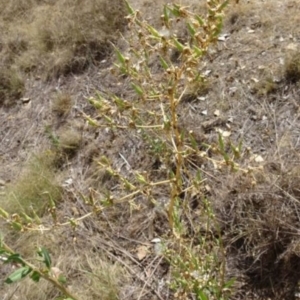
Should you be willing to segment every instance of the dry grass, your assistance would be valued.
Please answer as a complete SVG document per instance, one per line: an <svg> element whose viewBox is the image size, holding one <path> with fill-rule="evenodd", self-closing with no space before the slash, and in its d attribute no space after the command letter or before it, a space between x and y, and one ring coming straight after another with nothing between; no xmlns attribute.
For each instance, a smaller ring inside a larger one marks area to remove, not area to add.
<svg viewBox="0 0 300 300"><path fill-rule="evenodd" d="M54 201L54 203L58 203L62 198L62 191L58 184L56 175L52 163L52 158L49 158L47 154L45 154L34 158L26 165L23 171L17 179L7 187L6 196L1 199L1 206L10 213L16 213L20 214L25 213L31 216L34 210L38 216L45 214L50 204L50 200Z"/></svg>
<svg viewBox="0 0 300 300"><path fill-rule="evenodd" d="M0 75L0 106L4 105L5 106L10 106L16 103L14 102L19 99L23 94L25 90L24 81L19 71L16 70L10 67L10 68L1 67L1 64L0 67L1 68Z"/></svg>
<svg viewBox="0 0 300 300"><path fill-rule="evenodd" d="M15 0L8 3L0 0L0 6L6 8L0 11L0 26L2 34L0 44L0 65L1 69L0 104L5 100L20 97L22 93L22 79L17 80L13 72L22 73L21 79L26 74L34 72L46 79L77 73L81 73L90 66L98 63L106 57L111 51L111 42L117 39L119 30L122 31L124 23L124 9L121 1L93 0L88 2L78 1L25 1Z"/></svg>
<svg viewBox="0 0 300 300"><path fill-rule="evenodd" d="M59 117L66 116L70 111L72 107L73 103L73 101L71 95L67 93L60 93L56 95L52 102L52 111Z"/></svg>
<svg viewBox="0 0 300 300"><path fill-rule="evenodd" d="M78 244L72 238L73 233L66 228L57 228L56 230L46 234L38 232L30 232L14 235L6 235L7 240L14 243L16 251L21 255L32 261L36 261L36 250L42 246L48 249L52 259L52 267L56 268L62 272L67 278L67 284L70 290L78 295L79 299L86 300L96 300L100 298L104 300L115 300L120 299L121 289L129 283L130 278L128 273L119 262L113 262L99 249L93 246L102 241L96 236L91 236L84 228L75 234L79 236L84 235L84 241L82 238ZM55 299L60 296L59 291L56 291L51 284L42 279L38 284L28 278L16 285L6 285L2 287L2 294L7 298L12 297L23 297L25 294L27 299ZM11 274L14 268L8 265L2 270L6 275ZM57 246L59 242L61 249ZM78 251L80 247L82 251Z"/></svg>
<svg viewBox="0 0 300 300"><path fill-rule="evenodd" d="M158 187L151 196L155 201L149 201L147 194L137 197L130 203L117 203L126 194L119 179L98 164L105 155L114 169L137 185L137 171L153 182L164 180L175 166L169 144L160 142L166 137L154 133L140 138L141 131L111 129L107 127L83 129L68 129L64 126L55 129L57 156L65 158L64 171L74 182L66 188L66 200L56 207L61 221L83 216L92 209L87 203L93 202L106 208L93 217L82 220L74 231L68 226L38 236L27 234L14 235L9 232L6 236L16 250L31 259L36 246L47 246L56 264L70 279L70 288L83 299L161 299L168 300L176 298L167 283L175 278L181 284L183 278L193 278L188 282L191 286L199 273L193 271L201 265L207 267L210 255L226 264L225 280L236 277L235 288L230 299L250 299L295 300L300 278L299 225L300 204L299 181L299 53L286 53L298 41L300 6L297 1L240 1L240 5L230 5L223 32L231 35L217 44L203 64L203 72L210 70L207 86L191 89L180 105L178 119L185 142L191 131L200 151L207 151L209 158L219 158L217 130L221 129L231 134L224 148L231 153L231 145L243 141L242 156L238 162L240 168L246 170L249 165L253 167L244 172L231 172L217 167L211 162L191 156L182 182L187 185L193 182L197 169L201 171L203 183L195 190L187 190L178 196L184 205L179 207L180 220L184 226L183 234L185 245L180 252L180 245L170 231L165 205L169 200L169 186ZM77 32L69 13L74 12L75 3L56 1L19 1L17 5L5 5L5 16L1 12L0 26L18 16L22 21L16 23L14 34L1 36L1 63L14 63L24 72L34 71L46 78L82 71L90 63L97 63L97 55L89 41L101 37L95 29L88 33L83 26L86 46L71 41ZM131 101L135 97L129 90L128 78L113 78L101 69L95 78L81 81L76 102L83 112L101 120L82 97L82 92L101 86L101 92L105 90ZM48 177L48 166L20 178L20 184L10 185L13 192L15 187L19 196L26 195L21 205L10 197L12 205L2 200L6 209L12 212L31 204L29 198L37 202L42 192L51 188L39 178ZM59 295L44 282L37 286L30 282L19 284L15 296L26 295L28 299L53 299ZM50 109L59 117L75 118L75 113L70 109L75 98L70 92L56 96ZM176 252L178 265L166 262L154 251L150 241L155 237L161 238L170 249ZM160 26L160 4L167 1L136 1L135 6L141 8L155 25ZM222 241L226 250L226 260L214 245L216 239ZM63 17L66 24L62 24L59 8L64 2L71 8ZM215 219L209 221L205 200L209 203ZM143 246L147 248L146 256L139 261L138 255ZM16 288L5 286L5 296L11 296ZM70 91L79 85L79 75L70 86ZM50 13L46 23L41 22L47 8ZM264 162L256 163L254 154L262 156ZM215 271L209 270L210 274L217 273L221 266L215 262ZM44 216L44 224L51 224L52 220ZM68 29L71 34L65 38L62 33ZM51 180L57 176L50 167ZM105 202L113 192L116 198ZM138 102L137 107L143 110L143 104ZM43 120L50 121L47 113ZM194 6L196 1L187 1ZM83 189L86 197L80 196ZM191 275L182 271L191 270ZM82 135L87 143L81 142ZM114 112L116 119L121 116ZM29 23L23 26L23 20ZM45 204L49 199L43 198Z"/></svg>
<svg viewBox="0 0 300 300"><path fill-rule="evenodd" d="M66 155L69 159L70 158L75 155L77 151L78 151L82 141L82 138L81 133L73 129L67 129L65 130L61 130L61 132L58 136L59 140L58 148L62 155Z"/></svg>

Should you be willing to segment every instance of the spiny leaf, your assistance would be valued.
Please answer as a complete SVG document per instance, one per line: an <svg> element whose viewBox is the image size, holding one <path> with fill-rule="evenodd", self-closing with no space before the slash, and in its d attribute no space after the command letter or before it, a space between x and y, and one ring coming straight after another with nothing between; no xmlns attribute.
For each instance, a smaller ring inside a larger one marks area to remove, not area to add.
<svg viewBox="0 0 300 300"><path fill-rule="evenodd" d="M87 120L89 125L93 126L98 127L99 125L97 121L88 116L85 116L85 117Z"/></svg>
<svg viewBox="0 0 300 300"><path fill-rule="evenodd" d="M223 156L225 161L227 162L229 161L229 157L225 150L225 148L223 138L222 133L218 133L219 137L218 138L219 145L220 147L221 153Z"/></svg>
<svg viewBox="0 0 300 300"><path fill-rule="evenodd" d="M197 58L201 56L203 56L203 50L199 48L194 45L193 44L193 49L196 55L194 56Z"/></svg>
<svg viewBox="0 0 300 300"><path fill-rule="evenodd" d="M203 20L200 16L196 15L195 17L201 27L202 26L206 23L203 21Z"/></svg>
<svg viewBox="0 0 300 300"><path fill-rule="evenodd" d="M238 147L233 146L235 145L230 145L230 146L235 158L238 158L236 159L240 158L240 153Z"/></svg>
<svg viewBox="0 0 300 300"><path fill-rule="evenodd" d="M164 21L166 26L168 27L169 25L169 12L166 5L164 5L163 13L164 15Z"/></svg>
<svg viewBox="0 0 300 300"><path fill-rule="evenodd" d="M161 36L157 30L151 26L149 25L147 25L147 28L150 33L155 37L160 39L161 37Z"/></svg>
<svg viewBox="0 0 300 300"><path fill-rule="evenodd" d="M89 97L88 102L92 105L97 109L101 109L102 107L103 106L101 102L94 99L94 98L90 98Z"/></svg>
<svg viewBox="0 0 300 300"><path fill-rule="evenodd" d="M229 2L229 0L224 1L217 9L217 13L218 11L219 13L223 11L228 4Z"/></svg>
<svg viewBox="0 0 300 300"><path fill-rule="evenodd" d="M183 51L184 47L184 45L179 42L176 38L172 39L174 40L176 48L181 52Z"/></svg>
<svg viewBox="0 0 300 300"><path fill-rule="evenodd" d="M33 219L26 214L27 213L22 212L21 214L23 218L24 218L26 222L31 223L33 223Z"/></svg>
<svg viewBox="0 0 300 300"><path fill-rule="evenodd" d="M129 180L124 179L124 185L127 190L135 190L135 186L128 181Z"/></svg>
<svg viewBox="0 0 300 300"><path fill-rule="evenodd" d="M112 119L106 115L103 115L104 119L110 124L113 124L114 123Z"/></svg>
<svg viewBox="0 0 300 300"><path fill-rule="evenodd" d="M192 146L193 149L196 150L198 149L198 144L193 135L191 134L189 134L189 136Z"/></svg>
<svg viewBox="0 0 300 300"><path fill-rule="evenodd" d="M20 231L24 228L23 227L20 223L13 221L15 222L11 222L11 224L13 228L14 229L18 231Z"/></svg>
<svg viewBox="0 0 300 300"><path fill-rule="evenodd" d="M128 2L128 1L125 0L126 7L129 13L129 14L133 15L135 12Z"/></svg>
<svg viewBox="0 0 300 300"><path fill-rule="evenodd" d="M165 70L169 68L169 67L166 61L160 56L160 58L159 56L160 62L162 66Z"/></svg>
<svg viewBox="0 0 300 300"><path fill-rule="evenodd" d="M5 210L0 207L0 214L3 218L8 219L9 217L9 215Z"/></svg>
<svg viewBox="0 0 300 300"><path fill-rule="evenodd" d="M143 184L147 184L147 182L144 176L139 173L137 173L136 176L137 180L141 183Z"/></svg>
<svg viewBox="0 0 300 300"><path fill-rule="evenodd" d="M126 101L120 98L115 95L112 96L112 97L114 101L118 108L119 109L122 111L124 110L132 107L132 105Z"/></svg>
<svg viewBox="0 0 300 300"><path fill-rule="evenodd" d="M188 22L187 23L187 27L191 35L194 36L196 32L195 28Z"/></svg>
<svg viewBox="0 0 300 300"><path fill-rule="evenodd" d="M144 92L142 88L136 84L135 83L131 83L131 84L135 91L139 96L143 96L144 94Z"/></svg>
<svg viewBox="0 0 300 300"><path fill-rule="evenodd" d="M173 8L168 7L169 11L176 17L179 17L180 15L180 6L179 6L175 4L174 3Z"/></svg>
<svg viewBox="0 0 300 300"><path fill-rule="evenodd" d="M122 65L124 68L125 66L126 61L124 56L122 54L117 47L114 46L117 56L117 58Z"/></svg>

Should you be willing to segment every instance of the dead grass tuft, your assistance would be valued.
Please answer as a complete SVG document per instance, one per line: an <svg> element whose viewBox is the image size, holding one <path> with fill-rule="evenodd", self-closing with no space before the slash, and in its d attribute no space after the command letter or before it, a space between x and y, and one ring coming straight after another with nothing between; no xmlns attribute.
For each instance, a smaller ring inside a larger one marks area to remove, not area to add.
<svg viewBox="0 0 300 300"><path fill-rule="evenodd" d="M120 288L124 283L124 271L118 263L114 264L111 263L106 259L100 256L92 258L91 256L86 256L85 260L87 266L85 269L86 276L88 277L90 282L89 287L90 291L90 295L92 299L114 300L119 300Z"/></svg>
<svg viewBox="0 0 300 300"><path fill-rule="evenodd" d="M88 2L67 0L49 1L33 1L13 0L8 3L0 0L0 6L5 8L0 13L0 27L2 34L1 38L0 57L2 73L1 78L6 78L5 74L14 70L21 71L26 73L35 71L45 79L49 79L73 73L80 73L90 66L96 64L105 58L111 52L111 42L116 40L118 36L118 31L123 31L124 23L125 9L122 1L94 0ZM6 83L0 90L0 98L10 98L20 94L20 90L14 86L10 87L10 83Z"/></svg>
<svg viewBox="0 0 300 300"><path fill-rule="evenodd" d="M67 115L71 109L73 104L73 101L71 95L67 93L58 93L52 102L52 111L58 115L58 117L61 117Z"/></svg>
<svg viewBox="0 0 300 300"><path fill-rule="evenodd" d="M79 148L81 144L82 138L81 134L77 131L72 129L68 129L63 131L58 135L59 141L58 148L62 155L66 155L69 159L75 155Z"/></svg>
<svg viewBox="0 0 300 300"><path fill-rule="evenodd" d="M57 182L57 178L52 165L52 161L47 154L44 154L34 158L25 166L24 170L17 180L8 186L7 194L7 198L2 200L1 207L11 213L25 213L28 215L32 215L33 210L40 216L44 215L51 199L55 203L59 202L62 196L62 192Z"/></svg>
<svg viewBox="0 0 300 300"><path fill-rule="evenodd" d="M115 300L120 299L120 294L123 288L129 281L128 275L120 263L111 261L102 253L97 251L93 251L94 244L101 242L97 236L92 236L86 231L79 230L75 236L81 236L81 241L78 245L71 240L74 233L71 228L56 228L56 231L49 231L42 233L36 231L26 232L21 234L9 235L5 237L14 243L16 251L23 257L32 261L37 261L36 250L42 246L48 248L52 261L52 266L63 273L67 278L67 284L71 291L75 291L79 298L85 300L95 300L99 299L108 300ZM16 289L16 285L5 285L1 291L3 295L13 295L21 298L23 294L29 299L56 299L61 295L51 284L44 280L40 280L38 284L27 278ZM9 267L2 271L7 276L13 272L13 268ZM60 247L56 247L59 243Z"/></svg>
<svg viewBox="0 0 300 300"><path fill-rule="evenodd" d="M242 289L254 291L259 297L274 299L293 299L298 289L298 283L300 279L300 260L299 256L300 246L298 219L300 209L298 185L299 179L299 172L296 167L284 168L272 162L266 165L264 179L261 184L254 188L241 177L234 179L235 183L230 187L225 198L222 215L227 243L228 264L233 276L243 278Z"/></svg>
<svg viewBox="0 0 300 300"><path fill-rule="evenodd" d="M256 83L254 85L252 89L252 91L258 95L259 96L264 96L269 95L276 92L278 88L278 86L276 82L274 82L273 78L271 78L270 76L260 80Z"/></svg>

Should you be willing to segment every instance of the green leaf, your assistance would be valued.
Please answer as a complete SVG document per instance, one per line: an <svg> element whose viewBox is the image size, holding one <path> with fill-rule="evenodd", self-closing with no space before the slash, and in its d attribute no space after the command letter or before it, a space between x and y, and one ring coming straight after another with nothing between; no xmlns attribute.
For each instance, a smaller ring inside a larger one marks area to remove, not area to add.
<svg viewBox="0 0 300 300"><path fill-rule="evenodd" d="M162 66L165 70L169 68L169 67L166 61L160 56L159 59L160 57L160 62Z"/></svg>
<svg viewBox="0 0 300 300"><path fill-rule="evenodd" d="M240 154L242 150L242 148L243 142L241 139L238 145L238 150Z"/></svg>
<svg viewBox="0 0 300 300"><path fill-rule="evenodd" d="M176 38L172 39L174 40L176 48L181 52L183 51L184 47L184 45L179 42Z"/></svg>
<svg viewBox="0 0 300 300"><path fill-rule="evenodd" d="M237 146L236 148L235 146L231 144L230 146L235 158L238 159L240 158L240 152Z"/></svg>
<svg viewBox="0 0 300 300"><path fill-rule="evenodd" d="M202 175L200 170L197 170L196 177L197 182L200 183L203 179L202 180Z"/></svg>
<svg viewBox="0 0 300 300"><path fill-rule="evenodd" d="M189 134L190 141L193 149L196 150L198 150L198 144L193 135L191 134Z"/></svg>
<svg viewBox="0 0 300 300"><path fill-rule="evenodd" d="M133 191L131 190L135 190L135 186L128 181L129 180L124 179L124 187L128 190Z"/></svg>
<svg viewBox="0 0 300 300"><path fill-rule="evenodd" d="M51 262L52 264L51 259L49 253L47 249L43 247L40 247L38 251L38 255L43 258L43 261L48 269L52 268L51 267Z"/></svg>
<svg viewBox="0 0 300 300"><path fill-rule="evenodd" d="M14 222L16 221L12 222L11 223L11 224L14 230L21 231L23 228L22 224L21 224L18 222Z"/></svg>
<svg viewBox="0 0 300 300"><path fill-rule="evenodd" d="M126 63L125 58L122 54L117 47L114 46L116 52L117 58L118 59L122 66L123 67L125 67Z"/></svg>
<svg viewBox="0 0 300 300"><path fill-rule="evenodd" d="M41 277L39 273L35 271L34 270L30 277L34 282L39 282L40 278Z"/></svg>
<svg viewBox="0 0 300 300"><path fill-rule="evenodd" d="M21 216L25 219L25 221L29 223L33 223L33 219L26 214L27 213L21 212Z"/></svg>
<svg viewBox="0 0 300 300"><path fill-rule="evenodd" d="M196 55L196 59L197 58L201 56L203 56L204 52L203 54L203 50L202 50L194 45L193 44L193 49Z"/></svg>
<svg viewBox="0 0 300 300"><path fill-rule="evenodd" d="M181 6L179 6L175 4L174 3L173 8L169 8L168 6L169 11L176 17L179 17L180 15L180 10L179 12L180 7Z"/></svg>
<svg viewBox="0 0 300 300"><path fill-rule="evenodd" d="M144 184L147 184L147 182L144 176L139 173L136 174L136 178L140 183Z"/></svg>
<svg viewBox="0 0 300 300"><path fill-rule="evenodd" d="M208 298L202 290L201 290L199 292L198 290L197 296L199 297L196 297L200 300L208 300Z"/></svg>
<svg viewBox="0 0 300 300"><path fill-rule="evenodd" d="M125 0L126 7L129 13L130 15L131 13L131 15L135 13L135 12L128 2L128 1Z"/></svg>
<svg viewBox="0 0 300 300"><path fill-rule="evenodd" d="M161 36L157 30L151 26L149 25L147 25L147 28L150 33L156 38L159 38L160 40Z"/></svg>
<svg viewBox="0 0 300 300"><path fill-rule="evenodd" d="M229 2L229 0L224 1L217 9L217 13L218 11L219 13L223 11L228 4Z"/></svg>
<svg viewBox="0 0 300 300"><path fill-rule="evenodd" d="M202 26L206 23L203 21L203 20L200 16L196 15L195 17L201 27Z"/></svg>
<svg viewBox="0 0 300 300"><path fill-rule="evenodd" d="M169 24L169 12L166 5L164 5L163 14L164 12L164 21L166 26L170 25Z"/></svg>
<svg viewBox="0 0 300 300"><path fill-rule="evenodd" d="M90 98L89 97L88 102L92 105L97 109L101 109L103 105L101 102L101 101L93 99L95 98Z"/></svg>
<svg viewBox="0 0 300 300"><path fill-rule="evenodd" d="M27 266L23 267L22 267L13 272L5 281L5 283L10 284L20 280L27 276L32 270L32 269Z"/></svg>
<svg viewBox="0 0 300 300"><path fill-rule="evenodd" d="M5 210L0 207L0 214L3 218L8 219L9 217L9 215Z"/></svg>
<svg viewBox="0 0 300 300"><path fill-rule="evenodd" d="M226 153L224 144L223 137L221 133L218 133L218 139L219 145L221 152L221 153L223 156L226 162L230 161L229 160L228 154Z"/></svg>
<svg viewBox="0 0 300 300"><path fill-rule="evenodd" d="M187 23L187 27L192 37L193 36L194 36L196 32L195 28L188 22Z"/></svg>
<svg viewBox="0 0 300 300"><path fill-rule="evenodd" d="M135 91L139 96L143 96L144 92L141 87L133 83L131 83L131 84Z"/></svg>
<svg viewBox="0 0 300 300"><path fill-rule="evenodd" d="M230 280L225 283L224 288L224 289L228 289L234 284L236 279L235 278L231 278Z"/></svg>
<svg viewBox="0 0 300 300"><path fill-rule="evenodd" d="M109 124L113 124L113 120L109 117L107 115L103 115L103 117Z"/></svg>
<svg viewBox="0 0 300 300"><path fill-rule="evenodd" d="M7 258L4 263L18 263L24 265L24 263L20 255L21 254L15 253L13 254L12 254L9 256Z"/></svg>

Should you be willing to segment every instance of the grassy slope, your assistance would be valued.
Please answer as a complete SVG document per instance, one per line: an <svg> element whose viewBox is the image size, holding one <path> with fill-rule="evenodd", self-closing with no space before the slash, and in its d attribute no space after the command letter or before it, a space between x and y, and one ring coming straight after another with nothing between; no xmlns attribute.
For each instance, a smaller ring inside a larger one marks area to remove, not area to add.
<svg viewBox="0 0 300 300"><path fill-rule="evenodd" d="M295 1L275 1L269 2L254 1L230 6L225 23L224 33L229 34L227 39L218 43L203 66L203 71L211 70L208 80L212 83L200 102L188 98L182 106L180 117L181 126L198 134L198 140L214 143L216 139L215 128L231 131L232 141L242 140L245 147L264 158L263 169L252 177L218 171L209 165L204 165L208 189L207 194L213 206L220 224L227 251L228 275L237 277L235 298L246 299L248 294L274 299L293 299L300 278L299 267L299 167L298 141L299 129L299 85L297 72L300 34L299 25L300 5ZM93 158L107 155L116 167L128 172L124 166L124 157L133 170L149 170L154 178L162 176L154 158L148 154L142 140L129 132L105 132L88 128L78 110L91 114L95 113L84 99L97 90L111 89L120 95L125 92L106 69L109 65L109 57L97 68L92 66L79 76L76 68L70 68L72 59L78 61L91 59L86 54L86 47L92 47L89 41L98 42L99 35L90 29L83 33L86 40L79 39L75 44L84 47L84 53L73 51L75 33L69 27L65 29L72 34L64 40L60 35L63 31L57 20L61 22L58 6L54 5L52 17L47 19L56 26L38 27L35 23L11 25L11 32L2 37L1 64L14 66L6 70L26 79L24 95L32 101L8 108L7 99L19 98L21 93L5 94L0 113L0 147L1 161L0 178L8 183L6 188L15 195L14 187L25 181L17 175L23 170L28 170L26 162L32 153L42 153L42 158L52 157L56 180L62 185L66 179L73 179L72 183L64 187L58 213L61 218L84 215L87 211L78 192L99 194L104 189L116 189L117 183L104 172L98 170ZM168 238L168 225L164 214L147 203L141 201L139 210L129 210L127 204L114 206L98 218L86 219L74 233L68 227L58 228L50 234L27 233L10 239L15 248L26 256L31 257L35 247L39 244L49 248L57 266L67 274L71 281L71 288L83 299L153 299L155 292L164 299L173 299L166 286L161 289L168 268L155 255L149 241L156 236ZM21 285L14 295L26 295L27 299L54 299L57 293L45 283L37 289L29 282ZM34 7L24 20L37 16L37 23L46 9L53 5L44 0L40 7L33 1L23 1L23 14ZM153 23L158 24L160 2L137 1L136 6L143 10ZM15 5L2 12L0 28L15 18ZM143 245L149 250L145 260L139 261L137 256ZM201 207L193 205L192 218L197 223ZM23 64L32 66L31 57L36 65L33 78ZM4 287L4 293L7 298L14 293L14 287ZM167 196L163 190L156 196L162 200ZM69 5L67 1L56 1L57 5ZM69 21L72 29L72 17L63 16ZM45 40L40 37L46 33L50 35ZM39 76L52 81L40 81ZM2 197L2 202L7 204L7 197ZM45 215L45 223L52 221ZM69 72L64 72L66 65ZM207 110L207 115L200 113Z"/></svg>

